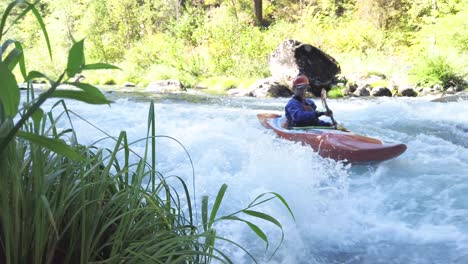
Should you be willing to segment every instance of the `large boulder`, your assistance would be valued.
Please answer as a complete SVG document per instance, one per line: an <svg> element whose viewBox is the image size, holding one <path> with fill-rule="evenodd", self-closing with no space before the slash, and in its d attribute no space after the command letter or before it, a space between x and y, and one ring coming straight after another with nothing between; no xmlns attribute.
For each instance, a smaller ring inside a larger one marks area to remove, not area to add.
<svg viewBox="0 0 468 264"><path fill-rule="evenodd" d="M311 45L302 43L298 41L289 39L280 44L269 56L269 67L273 77L279 82L291 85L291 80L299 74L304 74L309 78L311 85L309 92L311 92L316 96L320 96L321 88L331 89L331 83L333 83L335 76L341 72L340 67L336 60L321 50Z"/></svg>

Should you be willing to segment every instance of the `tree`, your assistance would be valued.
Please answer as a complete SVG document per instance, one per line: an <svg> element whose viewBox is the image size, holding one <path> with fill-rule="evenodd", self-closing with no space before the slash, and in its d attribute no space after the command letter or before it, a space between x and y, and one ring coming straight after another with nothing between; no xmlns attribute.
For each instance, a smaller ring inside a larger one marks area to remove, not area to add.
<svg viewBox="0 0 468 264"><path fill-rule="evenodd" d="M262 3L263 5L262 0L254 0L254 8L255 14L257 25L262 26L263 24Z"/></svg>

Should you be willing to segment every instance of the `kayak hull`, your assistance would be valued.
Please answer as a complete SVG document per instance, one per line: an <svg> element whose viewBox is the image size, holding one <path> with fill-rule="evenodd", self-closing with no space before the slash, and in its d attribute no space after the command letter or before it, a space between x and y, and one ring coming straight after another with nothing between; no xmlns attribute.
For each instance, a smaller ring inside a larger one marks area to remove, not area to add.
<svg viewBox="0 0 468 264"><path fill-rule="evenodd" d="M330 158L336 160L343 160L352 163L361 163L378 162L394 158L402 154L407 148L406 144L396 143L385 143L377 139L355 134L351 132L332 129L315 128L301 129L288 129L284 127L284 119L280 115L267 113L261 113L256 116L263 126L274 131L279 137L289 140L309 145L321 156L325 158Z"/></svg>

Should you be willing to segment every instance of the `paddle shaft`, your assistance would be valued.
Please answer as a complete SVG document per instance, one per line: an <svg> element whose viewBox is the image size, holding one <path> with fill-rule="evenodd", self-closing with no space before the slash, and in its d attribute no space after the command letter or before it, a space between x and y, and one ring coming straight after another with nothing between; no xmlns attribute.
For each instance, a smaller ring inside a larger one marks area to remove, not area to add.
<svg viewBox="0 0 468 264"><path fill-rule="evenodd" d="M327 112L331 113L330 116L332 122L334 127L337 128L337 123L333 116L333 113L328 106L326 99L327 98L327 94L326 89L322 88L321 93L321 97L322 103Z"/></svg>

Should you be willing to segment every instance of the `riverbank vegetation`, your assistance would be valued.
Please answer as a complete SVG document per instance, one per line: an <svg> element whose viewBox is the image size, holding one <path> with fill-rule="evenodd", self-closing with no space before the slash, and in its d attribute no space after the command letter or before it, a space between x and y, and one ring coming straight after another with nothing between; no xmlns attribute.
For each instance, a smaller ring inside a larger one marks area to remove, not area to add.
<svg viewBox="0 0 468 264"><path fill-rule="evenodd" d="M88 42L86 57L93 60L116 64L125 71L119 72L110 71L86 75L87 81L97 84L121 84L132 81L142 87L153 81L163 79L179 79L187 87L202 86L223 83L220 79L227 79L225 88L247 86L257 79L269 76L268 55L283 41L290 38L316 46L334 57L341 65L343 74L349 79L374 72L383 74L400 83L419 84L429 86L437 84L445 86L458 82L467 76L468 33L467 28L468 7L466 1L454 0L416 0L338 0L277 0L233 0L131 0L127 1L111 0L42 0L38 8L53 40L51 45L61 51L71 46L74 40L84 38ZM30 14L12 34L26 44L24 50L28 54L29 64L56 72L64 65L64 54L60 54L50 63L37 23L30 23L35 18Z"/></svg>
<svg viewBox="0 0 468 264"><path fill-rule="evenodd" d="M60 49L51 48L48 31L36 5L21 1L14 1L5 8L0 25L0 263L209 263L215 260L224 263L232 263L230 257L218 247L220 240L243 251L255 261L254 257L240 245L221 236L215 225L221 221L239 221L246 224L260 240L265 242L267 249L270 244L268 235L263 232L261 222L277 227L281 233L281 241L271 248L273 254L282 242L283 234L282 225L274 217L257 210L259 206L276 200L292 214L288 204L279 194L271 192L258 195L251 203L230 214L221 210L227 185L222 184L213 202L206 196L202 197L200 213L195 205L192 194L182 177L165 177L156 170L156 128L154 106L149 107L147 137L136 142L129 142L125 130L117 138L109 135L89 146L80 144L73 128L72 117L80 115L70 110L62 99L71 99L93 104L112 104L95 86L82 82L68 82L78 74L101 70L118 70L114 65L100 63L85 63L84 40L75 41L66 54ZM30 23L36 23L44 40L45 53L47 57L62 62L64 70L55 72L58 68L41 72L36 70L43 62L38 65L24 56L23 47L30 44L11 38L5 38L5 34L27 13L33 14ZM39 94L31 87L31 83L38 80L45 81L50 88ZM29 84L25 93L21 93L13 71L18 71L19 79ZM53 97L55 102L50 110L43 109L43 103ZM110 147L100 147L103 140L111 140ZM143 154L132 151L133 145L138 145L138 149L144 149ZM75 89L61 89L63 83Z"/></svg>

